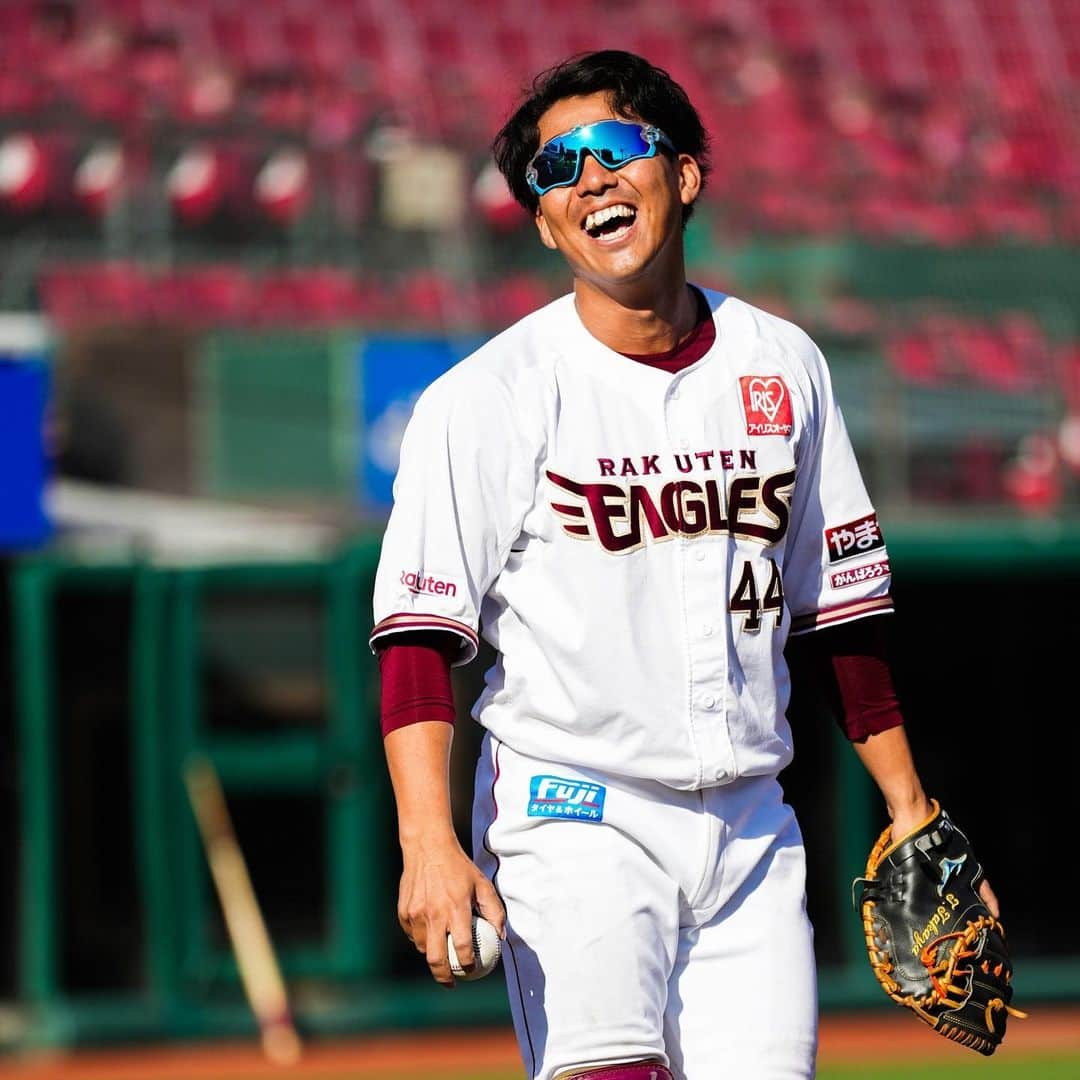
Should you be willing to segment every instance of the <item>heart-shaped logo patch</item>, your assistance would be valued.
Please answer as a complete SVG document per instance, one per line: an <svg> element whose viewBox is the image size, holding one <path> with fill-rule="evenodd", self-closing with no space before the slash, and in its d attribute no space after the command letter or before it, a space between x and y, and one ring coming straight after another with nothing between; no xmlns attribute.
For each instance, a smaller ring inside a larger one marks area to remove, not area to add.
<svg viewBox="0 0 1080 1080"><path fill-rule="evenodd" d="M755 409L764 413L770 422L774 422L782 404L786 397L786 387L780 378L775 376L768 378L752 378L749 385L751 400L752 404Z"/></svg>
<svg viewBox="0 0 1080 1080"><path fill-rule="evenodd" d="M790 398L784 379L777 375L753 375L740 377L743 402L748 435L790 435L792 430L792 412Z"/></svg>

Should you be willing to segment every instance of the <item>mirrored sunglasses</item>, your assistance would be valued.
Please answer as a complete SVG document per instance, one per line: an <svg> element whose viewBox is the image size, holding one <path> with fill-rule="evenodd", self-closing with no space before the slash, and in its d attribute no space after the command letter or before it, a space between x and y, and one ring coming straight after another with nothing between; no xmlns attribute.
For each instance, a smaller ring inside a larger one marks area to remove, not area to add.
<svg viewBox="0 0 1080 1080"><path fill-rule="evenodd" d="M617 170L632 161L654 157L661 145L675 153L674 143L661 131L651 124L611 119L579 126L548 141L531 160L526 171L526 180L538 197L555 188L576 184L583 168L585 154L589 153L607 170Z"/></svg>

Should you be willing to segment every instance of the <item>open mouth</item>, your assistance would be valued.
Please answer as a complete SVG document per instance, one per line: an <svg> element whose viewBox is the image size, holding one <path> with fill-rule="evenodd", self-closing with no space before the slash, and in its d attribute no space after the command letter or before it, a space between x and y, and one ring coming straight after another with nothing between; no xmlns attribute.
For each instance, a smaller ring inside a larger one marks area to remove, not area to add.
<svg viewBox="0 0 1080 1080"><path fill-rule="evenodd" d="M605 238L611 238L629 231L636 218L636 209L625 204L616 204L591 213L586 218L583 226L588 235L594 239Z"/></svg>

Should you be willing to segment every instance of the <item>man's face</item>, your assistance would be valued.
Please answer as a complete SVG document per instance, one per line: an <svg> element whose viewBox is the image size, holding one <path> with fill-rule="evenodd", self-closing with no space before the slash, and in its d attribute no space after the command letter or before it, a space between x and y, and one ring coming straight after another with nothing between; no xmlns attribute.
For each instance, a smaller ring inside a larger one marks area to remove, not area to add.
<svg viewBox="0 0 1080 1080"><path fill-rule="evenodd" d="M585 157L580 177L575 185L555 188L540 197L536 222L543 244L562 253L576 276L604 289L639 283L651 273L663 274L676 267L681 271L682 249L682 208L692 203L700 190L701 175L695 159L683 153L674 159L662 151L651 158L635 160L612 172L589 154ZM605 93L563 99L549 108L539 119L540 145L580 125L617 117ZM597 221L597 215L610 216L608 221Z"/></svg>

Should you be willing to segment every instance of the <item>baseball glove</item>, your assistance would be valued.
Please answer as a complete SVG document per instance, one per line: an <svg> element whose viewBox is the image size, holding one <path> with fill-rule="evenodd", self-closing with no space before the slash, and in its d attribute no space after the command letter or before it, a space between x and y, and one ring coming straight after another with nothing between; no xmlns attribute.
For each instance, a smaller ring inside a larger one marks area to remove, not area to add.
<svg viewBox="0 0 1080 1080"><path fill-rule="evenodd" d="M863 888L859 903L870 964L879 982L894 1001L908 1008L941 1035L986 1055L992 1055L1004 1037L1008 1016L1026 1016L1012 1007L1012 970L1002 924L994 918L976 892L984 874L967 837L953 823L935 800L933 817L895 844L887 827L870 852L864 876L853 883Z"/></svg>

